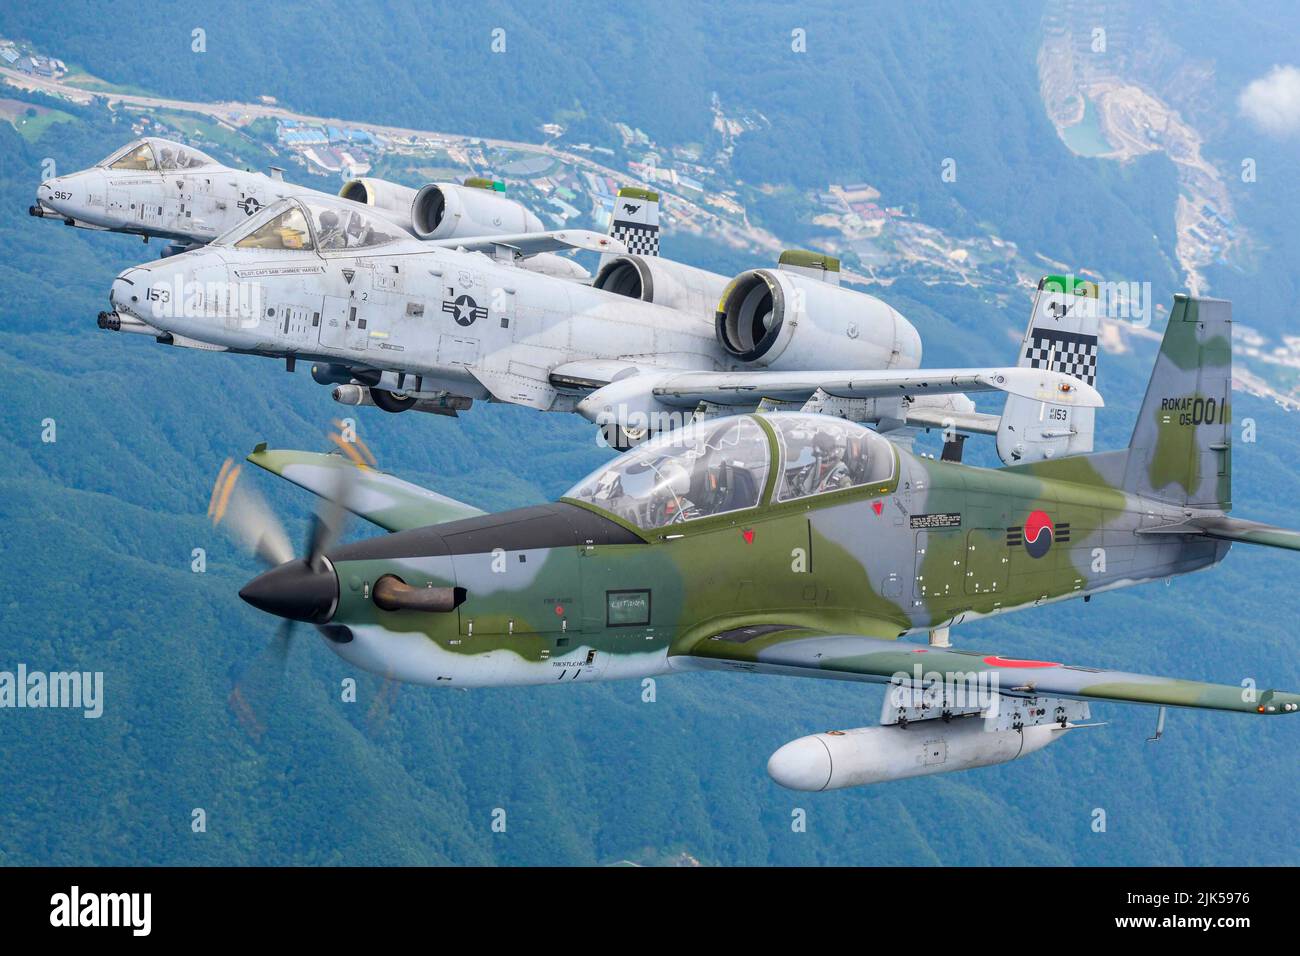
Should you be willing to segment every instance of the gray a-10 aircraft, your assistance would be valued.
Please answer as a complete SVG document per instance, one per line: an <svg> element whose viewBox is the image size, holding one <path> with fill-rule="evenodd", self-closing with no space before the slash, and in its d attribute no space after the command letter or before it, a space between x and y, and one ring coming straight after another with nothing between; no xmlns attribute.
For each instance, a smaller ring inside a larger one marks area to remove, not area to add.
<svg viewBox="0 0 1300 956"><path fill-rule="evenodd" d="M610 223L610 235L627 246L627 252L603 255L593 286L616 294L677 309L715 321L718 344L732 359L761 361L763 352L775 349L778 338L771 327L782 319L776 310L791 298L768 270L753 269L733 278L659 256L659 195L639 187L619 189ZM965 394L953 393L903 404L904 429L880 414L877 400L833 398L822 394L802 407L887 427L891 438L906 440L918 428L942 427L946 434L956 431L954 443L945 446L945 455L960 459L961 439L968 433L995 434L999 456L1007 464L1092 452L1095 409L1055 405L1011 393L1000 416L979 413ZM1071 276L1051 275L1040 280L1019 354L1019 366L1061 371L1095 386L1101 317L1098 286ZM790 249L781 256L781 268L839 286L840 262L831 256ZM743 315L748 302L757 302L764 328L722 318L730 304L733 314ZM769 302L775 321L768 319Z"/></svg>
<svg viewBox="0 0 1300 956"><path fill-rule="evenodd" d="M148 334L172 344L282 358L291 370L299 358L314 362L313 377L346 404L373 404L392 412L413 408L451 413L480 398L554 411L575 411L601 426L619 447L693 419L764 406L796 408L859 402L857 417L887 427L907 426L916 410L945 410L951 393L998 390L1061 415L1102 405L1101 395L1072 368L1063 372L1056 355L1006 368L920 369L921 341L912 323L879 299L824 281L808 254L786 258L779 269L750 270L729 284L713 318L520 269L519 260L566 247L624 254L627 243L580 230L435 241L418 241L366 207L325 196L287 197L200 249L126 270L111 285L112 312L99 315L101 327Z"/></svg>
<svg viewBox="0 0 1300 956"><path fill-rule="evenodd" d="M163 257L202 246L287 196L329 198L326 193L283 180L283 170L272 166L271 175L227 167L196 148L158 137L145 137L122 147L91 168L41 182L31 216L61 220L69 226L164 239ZM461 184L433 182L416 189L376 178L359 178L346 181L338 196L362 204L416 238L435 241L465 237L541 233L545 227L534 213L502 195L502 183L474 177ZM551 254L539 254L522 264L525 268L571 279L589 279L588 273L575 261Z"/></svg>

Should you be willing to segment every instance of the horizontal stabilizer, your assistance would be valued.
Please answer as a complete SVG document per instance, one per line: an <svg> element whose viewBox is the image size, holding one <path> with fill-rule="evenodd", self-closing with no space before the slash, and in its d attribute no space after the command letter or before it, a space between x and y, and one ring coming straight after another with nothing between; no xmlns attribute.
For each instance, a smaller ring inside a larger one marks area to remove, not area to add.
<svg viewBox="0 0 1300 956"><path fill-rule="evenodd" d="M248 456L248 461L323 498L330 499L340 486L340 472L350 470L347 501L341 502L348 511L388 531L401 531L483 514L481 510L372 468L361 467L339 454L267 449L263 443Z"/></svg>
<svg viewBox="0 0 1300 956"><path fill-rule="evenodd" d="M1007 658L982 652L935 648L858 635L830 634L789 625L767 624L735 628L705 636L669 659L672 665L686 669L720 669L884 683L931 683L934 679L979 685L1005 697L1058 697L1265 714L1300 712L1300 694L1237 685L1215 684L1042 661Z"/></svg>
<svg viewBox="0 0 1300 956"><path fill-rule="evenodd" d="M1300 531L1282 528L1259 522L1222 516L1202 516L1168 527L1149 529L1143 529L1142 533L1200 534L1215 539L1300 551Z"/></svg>
<svg viewBox="0 0 1300 956"><path fill-rule="evenodd" d="M949 429L962 432L993 435L997 434L1001 420L999 416L978 412L960 412L914 407L905 410L904 419L906 425L915 427Z"/></svg>

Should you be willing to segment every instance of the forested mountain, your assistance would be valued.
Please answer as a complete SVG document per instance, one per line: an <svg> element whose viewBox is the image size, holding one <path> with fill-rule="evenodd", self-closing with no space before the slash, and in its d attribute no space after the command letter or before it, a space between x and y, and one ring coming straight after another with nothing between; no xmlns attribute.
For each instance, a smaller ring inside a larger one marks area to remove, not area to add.
<svg viewBox="0 0 1300 956"><path fill-rule="evenodd" d="M0 121L0 423L0 668L104 670L105 716L92 721L70 711L0 711L0 863L656 863L683 853L709 864L1286 864L1297 858L1295 722L1173 711L1163 741L1150 745L1153 710L1097 706L1108 728L1076 732L1051 749L1007 766L827 795L791 794L767 780L763 764L777 746L806 732L874 723L881 692L832 682L706 674L660 679L655 703L644 703L639 683L462 691L400 687L354 673L309 633L299 637L264 733L252 734L227 701L233 680L265 649L275 626L235 596L256 568L205 520L209 489L222 460L257 443L320 449L339 408L305 374L252 358L193 353L95 329L113 275L158 251L127 237L79 232L26 216L45 156L67 170L92 163L130 136L100 108L59 105L77 121L53 125L31 142ZM250 100L264 94L317 114L536 140L540 123L562 119L575 137L607 142L613 121L632 122L668 143L709 138L711 97L763 113L771 124L738 140L733 167L747 182L820 187L833 180L868 180L943 227L996 231L1032 251L1152 280L1163 302L1179 281L1170 263L1175 188L1168 161L1157 155L1123 166L1071 155L1044 116L1036 82L1039 5L895 4L730 5L553 3L404 6L364 3L191 4L37 3L0 11L0 35L28 39L105 80L179 98ZM1221 567L1202 575L964 626L957 643L993 652L1265 686L1300 687L1293 623L1295 559L1239 546ZM457 420L356 409L362 435L387 470L492 510L553 498L606 457L579 419L484 404ZM997 307L989 290L901 282L880 294L917 323L934 363L1004 362L1025 310ZM1233 414L1256 420L1258 440L1234 447L1236 513L1300 528L1300 442L1290 414L1239 394ZM1103 355L1098 447L1124 444L1155 354L1151 340L1131 339L1128 353ZM305 534L309 495L251 474L296 534ZM736 254L681 244L692 261L739 269ZM780 235L784 216L776 204L753 214ZM1295 237L1274 228L1268 240L1294 259ZM790 56L793 28L807 29L808 54ZM341 702L340 681L357 677L360 701ZM207 549L207 573L191 572L192 548ZM808 810L808 832L791 832L793 808ZM193 28L207 30L207 53L190 52ZM957 158L957 182L940 180L943 158ZM491 53L493 28L506 29L506 53ZM191 832L193 809L207 811L207 833ZM494 808L507 810L507 832L491 830ZM45 419L57 423L57 442L42 442Z"/></svg>

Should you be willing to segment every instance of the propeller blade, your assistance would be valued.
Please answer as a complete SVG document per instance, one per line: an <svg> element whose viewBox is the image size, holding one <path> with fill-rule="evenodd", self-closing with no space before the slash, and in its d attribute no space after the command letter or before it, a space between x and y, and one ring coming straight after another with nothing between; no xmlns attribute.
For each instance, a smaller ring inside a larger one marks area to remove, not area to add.
<svg viewBox="0 0 1300 956"><path fill-rule="evenodd" d="M368 733L372 738L378 736L386 724L388 720L401 685L390 674L386 674L372 699L366 715L366 728Z"/></svg>
<svg viewBox="0 0 1300 956"><path fill-rule="evenodd" d="M228 458L223 464L214 486L208 509L208 515L214 526L223 526L242 547L269 567L277 566L294 558L293 549L283 527L259 493L253 488L239 482L242 467Z"/></svg>
<svg viewBox="0 0 1300 956"><path fill-rule="evenodd" d="M269 726L269 715L282 690L288 655L297 622L287 619L277 630L272 639L235 680L229 699L230 704L240 722L254 740L260 740Z"/></svg>
<svg viewBox="0 0 1300 956"><path fill-rule="evenodd" d="M344 529L347 513L343 503L346 499L347 491L350 482L343 476L347 473L341 473L334 492L320 500L315 513L310 530L307 548L307 562L314 569L319 569L321 558L338 540Z"/></svg>
<svg viewBox="0 0 1300 956"><path fill-rule="evenodd" d="M271 567L278 568L296 558L283 527L258 492L239 483L241 466L228 458L223 464L215 484L207 512L214 526L223 525L245 548ZM268 728L268 715L280 694L296 621L287 618L269 643L235 680L228 700L237 717L254 739L259 741ZM309 532L306 563L314 570L321 570L323 556L341 537L349 514L347 504L353 492L357 470L375 467L375 456L344 422L336 422L339 432L330 434L330 439L356 467L339 470L333 492L320 498ZM386 681L381 693L380 720L396 692L395 682Z"/></svg>
<svg viewBox="0 0 1300 956"><path fill-rule="evenodd" d="M345 529L349 516L347 505L352 495L356 482L356 471L370 467L373 457L366 448L364 457L356 448L359 439L350 442L339 434L330 434L331 439L355 465L355 469L345 468L337 472L334 490L330 494L322 496L317 508L310 531L307 550L307 561L314 568L320 568L320 557L335 544Z"/></svg>

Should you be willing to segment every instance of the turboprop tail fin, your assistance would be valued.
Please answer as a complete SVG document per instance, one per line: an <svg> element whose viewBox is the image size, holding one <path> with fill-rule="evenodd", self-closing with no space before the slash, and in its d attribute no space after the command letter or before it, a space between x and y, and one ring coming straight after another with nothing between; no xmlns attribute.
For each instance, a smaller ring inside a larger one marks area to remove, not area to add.
<svg viewBox="0 0 1300 956"><path fill-rule="evenodd" d="M1225 512L1231 510L1231 304L1224 300L1179 295L1175 302L1128 448L1123 485L1126 491L1179 506Z"/></svg>

